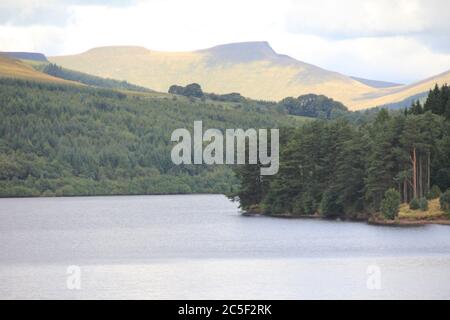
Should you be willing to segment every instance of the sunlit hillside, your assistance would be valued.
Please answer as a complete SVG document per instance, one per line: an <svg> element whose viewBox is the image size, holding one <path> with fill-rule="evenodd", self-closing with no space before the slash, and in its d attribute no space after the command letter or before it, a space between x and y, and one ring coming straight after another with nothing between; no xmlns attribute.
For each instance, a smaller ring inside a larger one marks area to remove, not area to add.
<svg viewBox="0 0 450 320"><path fill-rule="evenodd" d="M68 81L48 75L44 73L38 71L28 64L22 61L10 58L5 56L0 53L0 77L7 78L15 78L27 80L32 80L49 82L64 83L74 83L69 81Z"/></svg>
<svg viewBox="0 0 450 320"><path fill-rule="evenodd" d="M401 101L409 97L422 93L427 92L431 89L437 84L441 86L442 85L450 83L450 71L448 71L412 84L389 88L382 88L377 91L363 95L360 99L356 99L356 104L361 108L367 107L378 106Z"/></svg>
<svg viewBox="0 0 450 320"><path fill-rule="evenodd" d="M298 96L303 94L314 93L327 95L350 106L352 105L352 98L374 89L349 77L298 61L290 57L278 54L265 42L253 42L219 46L204 50L189 52L163 52L153 51L140 47L105 47L93 49L79 55L52 57L51 61L68 68L100 76L124 80L161 91L167 91L170 85L175 84L185 85L194 82L198 82L206 92L224 93L239 92L244 96L257 99L270 100L279 100L288 96Z"/></svg>
<svg viewBox="0 0 450 320"><path fill-rule="evenodd" d="M397 102L414 95L428 91L436 83L442 85L450 80L450 72L413 84L389 87L375 87L368 84L371 80L363 81L302 62L288 56L276 53L267 42L247 42L222 45L207 49L189 52L165 52L149 50L142 47L121 46L96 48L77 55L51 57L50 60L64 67L103 77L119 79L164 92L173 84L185 85L194 82L199 83L206 92L224 93L237 92L249 98L277 101L288 96L296 96L312 93L325 95L343 103L352 110L357 110Z"/></svg>

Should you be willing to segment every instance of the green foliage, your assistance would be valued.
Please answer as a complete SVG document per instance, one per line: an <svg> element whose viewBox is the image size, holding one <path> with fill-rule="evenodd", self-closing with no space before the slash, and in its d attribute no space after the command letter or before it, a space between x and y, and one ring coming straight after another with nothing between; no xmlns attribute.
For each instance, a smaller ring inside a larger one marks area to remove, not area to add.
<svg viewBox="0 0 450 320"><path fill-rule="evenodd" d="M202 90L200 85L196 83L191 83L193 84L189 84L185 87L177 85L173 85L169 88L168 92L172 94L183 95L183 96L200 98L204 96L204 94Z"/></svg>
<svg viewBox="0 0 450 320"><path fill-rule="evenodd" d="M385 218L392 220L393 220L398 216L400 204L400 196L399 192L392 188L390 188L385 192L383 200L381 202L381 211Z"/></svg>
<svg viewBox="0 0 450 320"><path fill-rule="evenodd" d="M423 108L419 100L417 100L417 101L413 103L408 113L410 114L417 115L423 114Z"/></svg>
<svg viewBox="0 0 450 320"><path fill-rule="evenodd" d="M61 78L67 80L79 82L88 85L109 89L119 89L135 91L142 92L151 92L150 89L128 83L127 81L120 81L112 79L108 79L95 76L84 73L63 68L55 64L50 63L39 67L40 71L58 78Z"/></svg>
<svg viewBox="0 0 450 320"><path fill-rule="evenodd" d="M195 83L194 83L187 85L184 90L184 95L188 96L189 97L196 97L198 98L203 97L203 92L199 84Z"/></svg>
<svg viewBox="0 0 450 320"><path fill-rule="evenodd" d="M196 83L192 83L185 87L177 85L173 85L169 88L168 92L172 94L181 95L189 97L193 97L212 100L215 101L227 102L240 103L240 102L247 103L255 100L248 99L244 97L239 93L234 92L226 94L204 93L202 90L200 85ZM275 103L271 103L260 101L255 101L259 104L264 104L275 105Z"/></svg>
<svg viewBox="0 0 450 320"><path fill-rule="evenodd" d="M448 120L450 120L450 87L446 84L440 87L436 84L433 90L430 90L428 97L424 105L424 111L430 111L435 114L444 116Z"/></svg>
<svg viewBox="0 0 450 320"><path fill-rule="evenodd" d="M318 205L317 204L315 199L314 198L310 193L307 192L302 194L302 195L296 203L296 204L300 210L299 212L306 215L312 215L316 213Z"/></svg>
<svg viewBox="0 0 450 320"><path fill-rule="evenodd" d="M353 217L362 213L378 212L381 208L387 190L393 188L403 190L404 185L408 186L412 175L411 151L413 147L422 152L423 158L430 154L430 182L441 188L449 188L450 182L450 151L450 123L441 116L428 112L418 115L391 113L384 109L380 109L371 122L358 125L343 119L328 121L318 120L306 123L298 128L280 131L280 168L277 175L265 178L267 183L262 194L260 203L270 213L311 214L318 212L325 216ZM251 194L252 186L246 193Z"/></svg>
<svg viewBox="0 0 450 320"><path fill-rule="evenodd" d="M210 193L229 193L237 189L239 182L229 166L183 165L178 167L171 162L170 155L173 144L170 140L173 129L185 127L191 131L194 120L202 119L205 128L272 128L281 126L293 126L299 122L275 111L257 109L258 105L242 103L238 106L230 104L227 109L210 101L190 103L184 99L173 100L163 97L125 95L117 91L84 87L0 79L0 196L35 196L133 194L189 193L193 192Z"/></svg>
<svg viewBox="0 0 450 320"><path fill-rule="evenodd" d="M338 203L337 199L338 195L332 190L326 190L323 195L320 204L320 208L319 210L322 215L326 217L330 217L339 216L342 214L342 208Z"/></svg>
<svg viewBox="0 0 450 320"><path fill-rule="evenodd" d="M281 130L281 138L280 169L277 175L266 178L269 182L268 192L262 201L269 212L277 211L285 213L302 214L313 214L319 211L324 215L333 216L342 216L346 213L361 209L360 205L364 195L364 147L366 143L358 130L347 122L342 120L330 122L316 121L305 124L301 127L293 130ZM326 190L327 197L323 201L323 190Z"/></svg>
<svg viewBox="0 0 450 320"><path fill-rule="evenodd" d="M239 197L240 201L240 208L246 209L252 206L259 204L263 198L265 194L267 187L267 183L260 174L260 165L240 165L235 167L234 171L236 175L241 182L240 189L235 195Z"/></svg>
<svg viewBox="0 0 450 320"><path fill-rule="evenodd" d="M415 102L412 109L405 113L398 111L390 112L384 108L361 112L348 112L330 99L313 95L284 99L277 106L291 114L300 114L329 119L333 117L331 111L335 109L344 113L332 121L313 121L293 130L285 130L281 132L280 170L276 176L267 178L268 184L260 202L269 213L313 214L318 211L325 216L337 216L352 217L355 213L384 211L386 216L395 217L400 195L390 189L397 188L403 192L403 201L409 200L413 192L407 190L412 178L411 150L415 150L420 162L430 164L419 167L420 181L420 195L427 190L428 186L422 176L424 172L429 172L430 183L435 185L429 193L430 198L439 195L439 188L446 189L450 187L450 123L447 116L447 110L449 90L447 86L437 87L431 91L423 109L420 102ZM420 205L418 198L411 202L412 208L419 209ZM426 207L423 199L421 207Z"/></svg>
<svg viewBox="0 0 450 320"><path fill-rule="evenodd" d="M413 198L410 202L409 204L409 208L412 210L416 210L420 208L420 203L418 199L417 198Z"/></svg>
<svg viewBox="0 0 450 320"><path fill-rule="evenodd" d="M334 100L323 95L307 94L308 95L303 95L296 98L288 97L279 102L279 104L288 114L304 116L325 119L332 119L337 117L349 111L343 104Z"/></svg>
<svg viewBox="0 0 450 320"><path fill-rule="evenodd" d="M441 194L441 190L440 189L437 185L433 185L432 187L426 196L427 199L430 200L439 198Z"/></svg>
<svg viewBox="0 0 450 320"><path fill-rule="evenodd" d="M246 97L245 99L240 93L218 94L212 93L205 93L205 95L208 99L216 101L231 102L242 102L246 101Z"/></svg>
<svg viewBox="0 0 450 320"><path fill-rule="evenodd" d="M450 213L450 189L448 189L443 193L441 194L440 199L440 208L444 211L448 213Z"/></svg>
<svg viewBox="0 0 450 320"><path fill-rule="evenodd" d="M426 198L425 197L421 197L423 198L420 198L419 203L419 207L421 211L427 211L428 209L428 202Z"/></svg>
<svg viewBox="0 0 450 320"><path fill-rule="evenodd" d="M282 100L278 103L270 102L256 101L260 104L263 104L291 115L301 116L324 119L333 119L345 116L349 116L350 113L346 107L341 103L322 95L308 94L295 98L289 97ZM231 102L250 102L255 100L245 98L238 93L221 94L209 93L204 93L199 85L195 83L186 86L172 85L167 92L174 94L190 97L205 98L216 101Z"/></svg>

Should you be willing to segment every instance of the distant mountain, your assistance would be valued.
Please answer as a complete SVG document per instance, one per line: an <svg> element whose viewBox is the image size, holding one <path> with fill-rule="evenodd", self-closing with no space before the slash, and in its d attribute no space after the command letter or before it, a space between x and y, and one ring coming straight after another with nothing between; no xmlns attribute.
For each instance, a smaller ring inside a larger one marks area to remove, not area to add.
<svg viewBox="0 0 450 320"><path fill-rule="evenodd" d="M355 80L363 83L371 87L376 88L383 88L392 87L401 86L402 84L390 82L381 81L377 80L373 80L356 77L352 76L351 78Z"/></svg>
<svg viewBox="0 0 450 320"><path fill-rule="evenodd" d="M8 57L23 60L28 60L44 62L48 62L48 61L45 55L41 53L27 52L0 52L0 54L8 56Z"/></svg>
<svg viewBox="0 0 450 320"><path fill-rule="evenodd" d="M394 105L401 102L420 99L425 97L430 89L434 88L435 84L441 85L450 83L450 70L440 74L414 83L397 87L379 89L379 91L368 93L359 98L360 105L364 107L389 105ZM405 107L405 104L400 107Z"/></svg>
<svg viewBox="0 0 450 320"><path fill-rule="evenodd" d="M310 93L326 96L343 103L351 110L356 110L399 102L416 95L426 92L437 83L442 85L450 80L449 72L411 85L391 86L395 84L358 78L354 78L318 67L275 52L267 42L245 42L221 45L202 50L186 52L168 52L154 51L141 47L119 46L95 48L77 55L50 57L49 60L64 67L102 77L123 80L156 90L166 92L171 85L186 85L194 82L200 84L205 92L221 94L237 92L248 98L277 101L289 96L296 97Z"/></svg>
<svg viewBox="0 0 450 320"><path fill-rule="evenodd" d="M288 56L277 54L267 42L245 42L218 46L208 49L189 52L165 52L153 51L140 47L105 47L93 49L81 54L69 56L49 57L50 61L67 68L103 77L121 79L160 91L167 91L172 84L185 85L195 82L200 84L205 92L211 92L221 94L232 92L238 92L246 97L265 100L280 100L288 96L296 97L304 94L313 93L325 95L352 107L352 98L363 94L372 88L347 76L298 61Z"/></svg>
<svg viewBox="0 0 450 320"><path fill-rule="evenodd" d="M419 101L423 104L426 100L429 92L427 91L428 92L424 92L408 97L401 101L390 103L380 106L381 107L393 110L404 109L410 108L414 102Z"/></svg>

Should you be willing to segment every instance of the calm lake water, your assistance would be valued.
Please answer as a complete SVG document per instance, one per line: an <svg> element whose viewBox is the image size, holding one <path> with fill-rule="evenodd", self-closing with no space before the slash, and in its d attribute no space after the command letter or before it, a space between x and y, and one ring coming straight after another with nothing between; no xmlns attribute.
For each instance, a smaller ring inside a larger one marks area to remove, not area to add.
<svg viewBox="0 0 450 320"><path fill-rule="evenodd" d="M241 216L236 205L221 195L182 195L178 196L142 196L0 199L0 299L32 298L81 299L128 299L291 299L340 298L360 299L433 298L450 299L450 227L433 225L411 228L398 228L371 226L363 223L305 220L295 220Z"/></svg>

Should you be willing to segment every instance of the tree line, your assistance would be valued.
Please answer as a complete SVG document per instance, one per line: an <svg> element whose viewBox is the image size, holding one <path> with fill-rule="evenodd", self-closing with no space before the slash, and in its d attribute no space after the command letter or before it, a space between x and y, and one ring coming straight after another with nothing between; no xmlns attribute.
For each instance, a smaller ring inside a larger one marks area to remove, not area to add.
<svg viewBox="0 0 450 320"><path fill-rule="evenodd" d="M311 215L318 213L324 216L355 217L379 211L387 190L393 188L398 192L401 202L407 202L427 196L434 185L441 190L450 188L450 122L446 116L449 103L447 86L432 90L421 113L415 112L417 102L406 112L389 112L385 109L379 110L374 119L368 123L356 124L344 118L331 121L318 120L306 123L300 127L284 129L281 133L280 169L278 174L272 177L260 177L258 165L239 166L235 171L242 185L237 194L243 209L260 211L273 214Z"/></svg>
<svg viewBox="0 0 450 320"><path fill-rule="evenodd" d="M131 84L126 81L121 81L113 79L104 78L68 69L64 68L52 63L44 64L35 67L40 71L52 76L66 80L79 82L90 86L94 86L102 88L113 89L118 89L135 91L140 92L151 92L152 90L137 85Z"/></svg>
<svg viewBox="0 0 450 320"><path fill-rule="evenodd" d="M217 94L213 93L205 93L199 84L195 83L191 83L186 86L174 85L170 86L168 92L173 94L204 99L208 99L216 101L229 102L256 102L290 115L300 116L324 119L332 119L353 114L343 104L323 95L309 94L298 96L297 98L291 97L286 97L279 102L261 101L251 99L243 97L240 93Z"/></svg>

